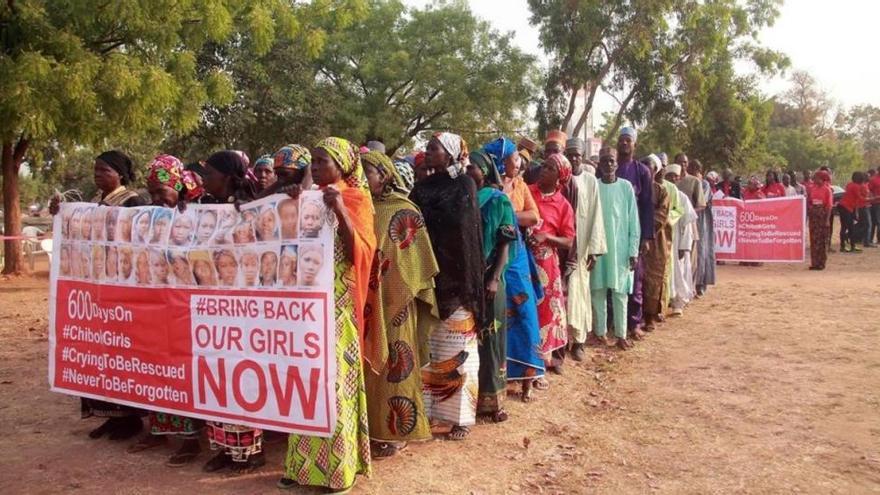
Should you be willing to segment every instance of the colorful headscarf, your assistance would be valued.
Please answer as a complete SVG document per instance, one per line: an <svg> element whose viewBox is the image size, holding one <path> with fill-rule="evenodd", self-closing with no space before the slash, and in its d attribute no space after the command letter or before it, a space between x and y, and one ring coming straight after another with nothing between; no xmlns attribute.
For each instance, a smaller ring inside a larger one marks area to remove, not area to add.
<svg viewBox="0 0 880 495"><path fill-rule="evenodd" d="M452 160L452 164L447 169L450 176L454 178L461 174L468 161L468 149L465 140L456 134L447 132L439 132L434 135L442 145L444 149L450 156Z"/></svg>
<svg viewBox="0 0 880 495"><path fill-rule="evenodd" d="M406 195L410 192L414 186L415 180L415 174L412 166L407 160L395 160L394 164L401 178Z"/></svg>
<svg viewBox="0 0 880 495"><path fill-rule="evenodd" d="M562 153L558 153L552 155L545 160L544 164L555 164L559 171L559 175L557 189L559 189L566 185L570 180L572 176L572 167L568 159Z"/></svg>
<svg viewBox="0 0 880 495"><path fill-rule="evenodd" d="M470 164L480 169L484 177L485 183L489 185L501 185L501 175L494 161L492 156L483 150L483 151L470 152L469 159Z"/></svg>
<svg viewBox="0 0 880 495"><path fill-rule="evenodd" d="M272 168L274 163L273 156L269 154L265 154L258 158L255 162L253 168L256 169L262 166L266 166L267 167Z"/></svg>
<svg viewBox="0 0 880 495"><path fill-rule="evenodd" d="M289 144L279 149L274 156L274 169L287 168L301 170L309 166L311 162L311 155L309 149L304 146L297 144Z"/></svg>
<svg viewBox="0 0 880 495"><path fill-rule="evenodd" d="M407 194L406 186L395 165L387 155L377 150L373 150L361 155L361 160L365 163L375 167L383 178L390 178L383 193L383 197L395 191Z"/></svg>
<svg viewBox="0 0 880 495"><path fill-rule="evenodd" d="M504 137L501 137L484 145L483 150L491 159L500 174L505 174L505 160L515 153L516 153L516 145L510 140Z"/></svg>
<svg viewBox="0 0 880 495"><path fill-rule="evenodd" d="M363 189L369 193L369 187L364 174L361 162L361 156L357 147L347 140L339 137L328 137L320 141L315 147L325 150L341 169L343 177L349 186Z"/></svg>
<svg viewBox="0 0 880 495"><path fill-rule="evenodd" d="M200 197L203 191L195 177L193 172L184 169L182 162L177 158L171 155L166 154L162 154L155 157L150 163L148 167L149 171L148 179L148 183L157 184L167 186L176 191L186 199L191 200Z"/></svg>
<svg viewBox="0 0 880 495"><path fill-rule="evenodd" d="M560 130L552 130L547 133L545 141L545 147L547 143L554 142L558 143L559 147L564 149L567 139L567 134Z"/></svg>

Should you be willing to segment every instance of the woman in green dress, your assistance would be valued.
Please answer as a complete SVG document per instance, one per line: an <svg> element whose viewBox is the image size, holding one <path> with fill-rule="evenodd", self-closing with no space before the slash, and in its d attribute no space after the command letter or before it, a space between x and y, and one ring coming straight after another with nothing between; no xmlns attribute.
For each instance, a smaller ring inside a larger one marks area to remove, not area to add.
<svg viewBox="0 0 880 495"><path fill-rule="evenodd" d="M364 309L370 270L376 246L373 222L374 209L357 150L348 140L332 137L321 140L311 152L311 172L314 183L323 191L325 204L338 220L335 243L334 268L335 315L337 376L336 381L336 425L332 436L327 438L296 434L289 435L284 477L277 483L280 488L292 488L298 485L326 487L336 491L344 491L353 487L357 474L370 474L370 450L361 348ZM290 196L298 196L298 188L294 188Z"/></svg>
<svg viewBox="0 0 880 495"><path fill-rule="evenodd" d="M365 372L372 456L377 459L394 455L410 441L430 440L432 436L422 394L421 366L428 362L428 337L430 330L440 322L434 292L434 278L439 270L421 213L407 197L406 185L394 163L380 151L371 151L361 156L375 206L375 228L378 243L371 273L366 313L365 360L369 366Z"/></svg>

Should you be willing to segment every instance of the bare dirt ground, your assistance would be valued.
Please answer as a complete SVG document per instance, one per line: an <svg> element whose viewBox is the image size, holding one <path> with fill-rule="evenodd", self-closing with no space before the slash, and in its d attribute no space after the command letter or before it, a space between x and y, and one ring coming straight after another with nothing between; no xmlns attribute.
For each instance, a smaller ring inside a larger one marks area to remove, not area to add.
<svg viewBox="0 0 880 495"><path fill-rule="evenodd" d="M874 249L861 255L833 255L825 272L809 272L805 265L719 266L719 284L707 297L692 304L683 318L669 322L628 353L591 351L591 362L568 364L564 376L551 378L552 387L527 406L513 399L507 405L512 419L502 425L477 426L467 442L436 441L412 446L395 458L374 463L373 477L359 480L355 493L636 493L880 493L880 332L877 281L880 277L880 251ZM285 444L270 443L267 467L248 476L208 475L200 471L201 462L176 471L163 466L170 449L127 455L125 443L88 439L86 434L99 420L79 420L77 399L47 391L47 274L0 282L0 423L4 432L0 490L4 493L100 493L104 494L203 493L274 493Z"/></svg>

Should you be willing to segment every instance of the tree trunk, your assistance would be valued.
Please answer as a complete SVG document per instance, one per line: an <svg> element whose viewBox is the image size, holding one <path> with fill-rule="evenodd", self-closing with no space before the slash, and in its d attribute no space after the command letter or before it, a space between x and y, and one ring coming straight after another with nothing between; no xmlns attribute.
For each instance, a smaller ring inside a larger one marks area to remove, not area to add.
<svg viewBox="0 0 880 495"><path fill-rule="evenodd" d="M613 124L609 130L608 135L604 136L605 140L610 140L617 135L617 133L622 125L623 117L634 97L636 92L635 86L620 105L615 117Z"/></svg>
<svg viewBox="0 0 880 495"><path fill-rule="evenodd" d="M2 148L2 181L4 220L4 236L21 236L21 218L20 201L18 185L18 176L20 165L28 146L28 140L22 137L15 145L10 141L4 141ZM3 274L20 274L24 267L21 239L4 239L4 263Z"/></svg>

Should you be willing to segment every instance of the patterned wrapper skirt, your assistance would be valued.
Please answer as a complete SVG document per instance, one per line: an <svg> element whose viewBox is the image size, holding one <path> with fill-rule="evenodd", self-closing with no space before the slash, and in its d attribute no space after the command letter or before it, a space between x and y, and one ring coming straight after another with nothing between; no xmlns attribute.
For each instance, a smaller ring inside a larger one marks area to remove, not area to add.
<svg viewBox="0 0 880 495"><path fill-rule="evenodd" d="M831 234L830 225L828 221L828 208L821 205L812 205L808 211L810 242L811 265L820 268L824 268L827 260L827 250Z"/></svg>
<svg viewBox="0 0 880 495"><path fill-rule="evenodd" d="M461 426L473 425L476 421L476 411L478 392L478 377L479 363L476 320L471 312L459 307L456 311L441 323L432 333L429 341L430 355L430 362L422 371L422 377L425 406L430 418Z"/></svg>

